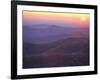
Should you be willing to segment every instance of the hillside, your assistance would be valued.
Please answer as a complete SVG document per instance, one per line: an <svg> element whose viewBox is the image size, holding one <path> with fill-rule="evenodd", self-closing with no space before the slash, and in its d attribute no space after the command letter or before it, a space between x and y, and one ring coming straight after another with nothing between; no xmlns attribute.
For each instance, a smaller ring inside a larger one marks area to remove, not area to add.
<svg viewBox="0 0 100 80"><path fill-rule="evenodd" d="M76 66L89 65L89 40L87 38L79 37L75 38L77 37L71 37L73 38L68 38L61 40L56 41L52 43L44 44L34 44L24 43L24 44L23 48L24 46L23 52L24 50L24 56L23 60L24 68L43 67L54 67L69 66Z"/></svg>

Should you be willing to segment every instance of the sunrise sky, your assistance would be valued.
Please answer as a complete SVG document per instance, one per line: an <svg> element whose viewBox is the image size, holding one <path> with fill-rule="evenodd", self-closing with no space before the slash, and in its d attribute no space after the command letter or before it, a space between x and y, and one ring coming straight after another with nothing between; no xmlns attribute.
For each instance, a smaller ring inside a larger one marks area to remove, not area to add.
<svg viewBox="0 0 100 80"><path fill-rule="evenodd" d="M66 13L56 12L41 12L27 11L23 11L23 15L22 13L23 17L23 20L24 24L28 25L39 24L54 24L66 27L70 26L73 27L89 27L89 22L90 24L89 20L90 22L89 14L85 13L70 13L64 12Z"/></svg>

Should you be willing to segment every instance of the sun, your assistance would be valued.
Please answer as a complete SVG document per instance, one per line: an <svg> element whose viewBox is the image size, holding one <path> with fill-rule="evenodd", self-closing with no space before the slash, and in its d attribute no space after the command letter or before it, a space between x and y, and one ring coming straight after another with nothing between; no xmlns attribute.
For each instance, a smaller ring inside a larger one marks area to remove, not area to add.
<svg viewBox="0 0 100 80"><path fill-rule="evenodd" d="M81 20L84 21L86 20L86 17L82 17Z"/></svg>

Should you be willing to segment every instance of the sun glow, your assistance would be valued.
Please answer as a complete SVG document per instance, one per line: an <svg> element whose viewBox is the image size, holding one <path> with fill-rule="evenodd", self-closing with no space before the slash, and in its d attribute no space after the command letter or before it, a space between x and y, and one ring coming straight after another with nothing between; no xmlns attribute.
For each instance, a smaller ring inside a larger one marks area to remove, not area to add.
<svg viewBox="0 0 100 80"><path fill-rule="evenodd" d="M56 13L52 12L38 12L34 11L36 12L32 11L23 11L23 18L26 22L25 23L27 22L28 25L30 21L31 24L34 24L31 22L38 22L50 24L56 24L56 23L60 25L63 25L76 26L82 27L89 26L89 14L87 13L69 13L65 12L67 13L54 12Z"/></svg>
<svg viewBox="0 0 100 80"><path fill-rule="evenodd" d="M84 21L86 20L86 17L82 17L81 20Z"/></svg>

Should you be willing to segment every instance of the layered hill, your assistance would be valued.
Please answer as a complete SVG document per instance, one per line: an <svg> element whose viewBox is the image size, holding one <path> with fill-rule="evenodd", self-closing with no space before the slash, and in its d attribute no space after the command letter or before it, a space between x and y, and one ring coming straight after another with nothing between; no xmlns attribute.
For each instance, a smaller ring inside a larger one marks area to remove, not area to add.
<svg viewBox="0 0 100 80"><path fill-rule="evenodd" d="M25 65L24 68L42 67L54 67L69 66L78 66L89 65L89 40L87 38L79 37L71 37L73 38L69 38L61 40L56 41L51 43L45 44L33 44L25 43L24 46L24 60L23 60Z"/></svg>

